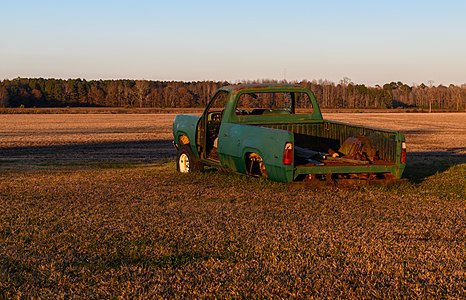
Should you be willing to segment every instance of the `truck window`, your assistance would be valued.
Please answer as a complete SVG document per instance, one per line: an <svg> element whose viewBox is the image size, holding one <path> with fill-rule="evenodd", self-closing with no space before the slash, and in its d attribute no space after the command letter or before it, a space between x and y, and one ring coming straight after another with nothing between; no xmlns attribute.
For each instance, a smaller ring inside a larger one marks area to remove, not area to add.
<svg viewBox="0 0 466 300"><path fill-rule="evenodd" d="M262 115L291 114L312 113L312 103L307 93L289 92L259 92L255 93L245 93L240 95L237 103L236 112L237 115Z"/></svg>
<svg viewBox="0 0 466 300"><path fill-rule="evenodd" d="M209 110L215 111L222 110L224 109L226 104L228 100L229 93L225 91L219 91L214 97L209 107Z"/></svg>
<svg viewBox="0 0 466 300"><path fill-rule="evenodd" d="M219 91L214 97L209 105L207 112L207 117L208 121L214 120L219 121L221 120L223 113L223 109L224 109L229 98L229 93L225 91Z"/></svg>

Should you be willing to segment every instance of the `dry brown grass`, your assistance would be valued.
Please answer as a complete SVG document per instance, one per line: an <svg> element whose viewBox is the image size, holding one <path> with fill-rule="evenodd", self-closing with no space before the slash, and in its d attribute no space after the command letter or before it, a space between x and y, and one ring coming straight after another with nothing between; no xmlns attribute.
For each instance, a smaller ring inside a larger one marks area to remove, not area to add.
<svg viewBox="0 0 466 300"><path fill-rule="evenodd" d="M176 174L172 164L123 169L86 169L22 172L11 172L1 175L0 272L0 292L7 297L19 295L51 298L59 296L77 296L85 298L154 296L182 298L209 297L261 297L400 298L462 298L465 294L465 203L464 194L444 195L423 188L373 189L351 190L331 188L289 191L285 185L264 183L255 179L209 171L205 175L183 176Z"/></svg>
<svg viewBox="0 0 466 300"><path fill-rule="evenodd" d="M174 172L174 163L165 161L173 158L174 150L168 149L172 115L131 115L122 117L89 115L71 119L57 115L28 119L29 115L0 117L2 131L0 141L0 298L75 298L234 298L442 298L461 299L466 297L466 168L464 164L464 142L449 138L460 126L453 119L464 120L465 115L444 116L454 126L450 128L428 122L422 127L415 127L423 118L409 113L405 127L408 140L418 141L416 168L427 156L430 168L439 171L437 175L422 176L422 182L389 188L340 189L332 187L289 189L287 185L210 170L202 174L182 176ZM431 147L430 138L435 134L424 127L441 131L442 151ZM376 125L378 118L364 114L364 121ZM402 126L394 121L404 117L398 115L389 127ZM429 153L447 153L443 156L429 156ZM433 157L442 162L438 165L429 160ZM456 152L447 152L454 148L461 148ZM341 120L348 116L338 115Z"/></svg>

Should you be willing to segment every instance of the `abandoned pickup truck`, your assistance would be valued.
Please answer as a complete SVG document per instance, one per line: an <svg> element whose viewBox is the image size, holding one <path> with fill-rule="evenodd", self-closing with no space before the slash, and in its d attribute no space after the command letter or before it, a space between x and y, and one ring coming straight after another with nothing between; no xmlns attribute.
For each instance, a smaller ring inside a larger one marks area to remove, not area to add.
<svg viewBox="0 0 466 300"><path fill-rule="evenodd" d="M323 119L314 94L309 89L299 85L283 84L260 84L227 86L220 88L211 99L201 116L187 115L176 115L173 125L174 144L178 151L177 158L177 171L184 173L201 171L205 165L256 176L263 176L275 181L288 182L304 180L326 180L335 182L346 179L356 181L388 180L401 178L406 162L406 146L403 134L397 131L374 128Z"/></svg>

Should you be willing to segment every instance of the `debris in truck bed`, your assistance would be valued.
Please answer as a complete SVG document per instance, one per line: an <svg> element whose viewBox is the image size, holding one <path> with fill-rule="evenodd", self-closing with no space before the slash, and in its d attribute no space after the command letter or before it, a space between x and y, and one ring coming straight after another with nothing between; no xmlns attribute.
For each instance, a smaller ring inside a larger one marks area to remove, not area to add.
<svg viewBox="0 0 466 300"><path fill-rule="evenodd" d="M310 163L314 165L321 166L325 165L324 160L327 160L333 162L337 162L359 164L369 164L379 160L378 152L376 148L374 148L370 138L366 136L353 136L346 139L340 148L338 152L337 152L328 147L328 153L321 152L306 148L295 146L295 150L296 160L304 162L307 164Z"/></svg>
<svg viewBox="0 0 466 300"><path fill-rule="evenodd" d="M366 136L353 136L346 139L343 143L339 150L339 152L343 154L345 159L349 159L353 160L373 162L379 160L378 150L375 147L374 148L370 138Z"/></svg>
<svg viewBox="0 0 466 300"><path fill-rule="evenodd" d="M330 156L326 158L330 161L335 161L351 163L362 164L369 164L370 162L371 161L364 160L360 160L343 157L334 157Z"/></svg>
<svg viewBox="0 0 466 300"><path fill-rule="evenodd" d="M322 162L314 159L308 158L304 160L306 161L306 162L314 165L321 166L326 165Z"/></svg>
<svg viewBox="0 0 466 300"><path fill-rule="evenodd" d="M300 161L304 162L306 164L310 163L311 164L319 166L323 166L325 164L321 161L326 159L329 154L312 150L310 149L304 148L297 146L295 146L295 155L297 160Z"/></svg>
<svg viewBox="0 0 466 300"><path fill-rule="evenodd" d="M307 148L303 148L298 146L295 146L295 153L297 157L306 159L309 158L315 158L317 157L321 159L325 159L325 156L329 154L321 152L320 152L312 150Z"/></svg>

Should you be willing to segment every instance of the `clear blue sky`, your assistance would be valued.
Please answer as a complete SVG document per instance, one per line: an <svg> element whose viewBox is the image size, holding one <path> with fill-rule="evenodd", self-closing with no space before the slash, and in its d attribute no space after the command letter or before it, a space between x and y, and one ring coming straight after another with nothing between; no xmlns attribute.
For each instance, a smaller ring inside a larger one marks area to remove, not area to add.
<svg viewBox="0 0 466 300"><path fill-rule="evenodd" d="M78 1L56 0L0 0L0 79L24 77L106 79L140 79L194 81L201 80L227 80L231 82L253 79L275 79L300 80L327 79L338 83L345 76L354 82L369 85L382 84L392 81L401 81L408 84L434 81L434 85L466 83L466 1L397 0L385 1L368 0L300 1L254 1L172 0L158 1L82 0Z"/></svg>

